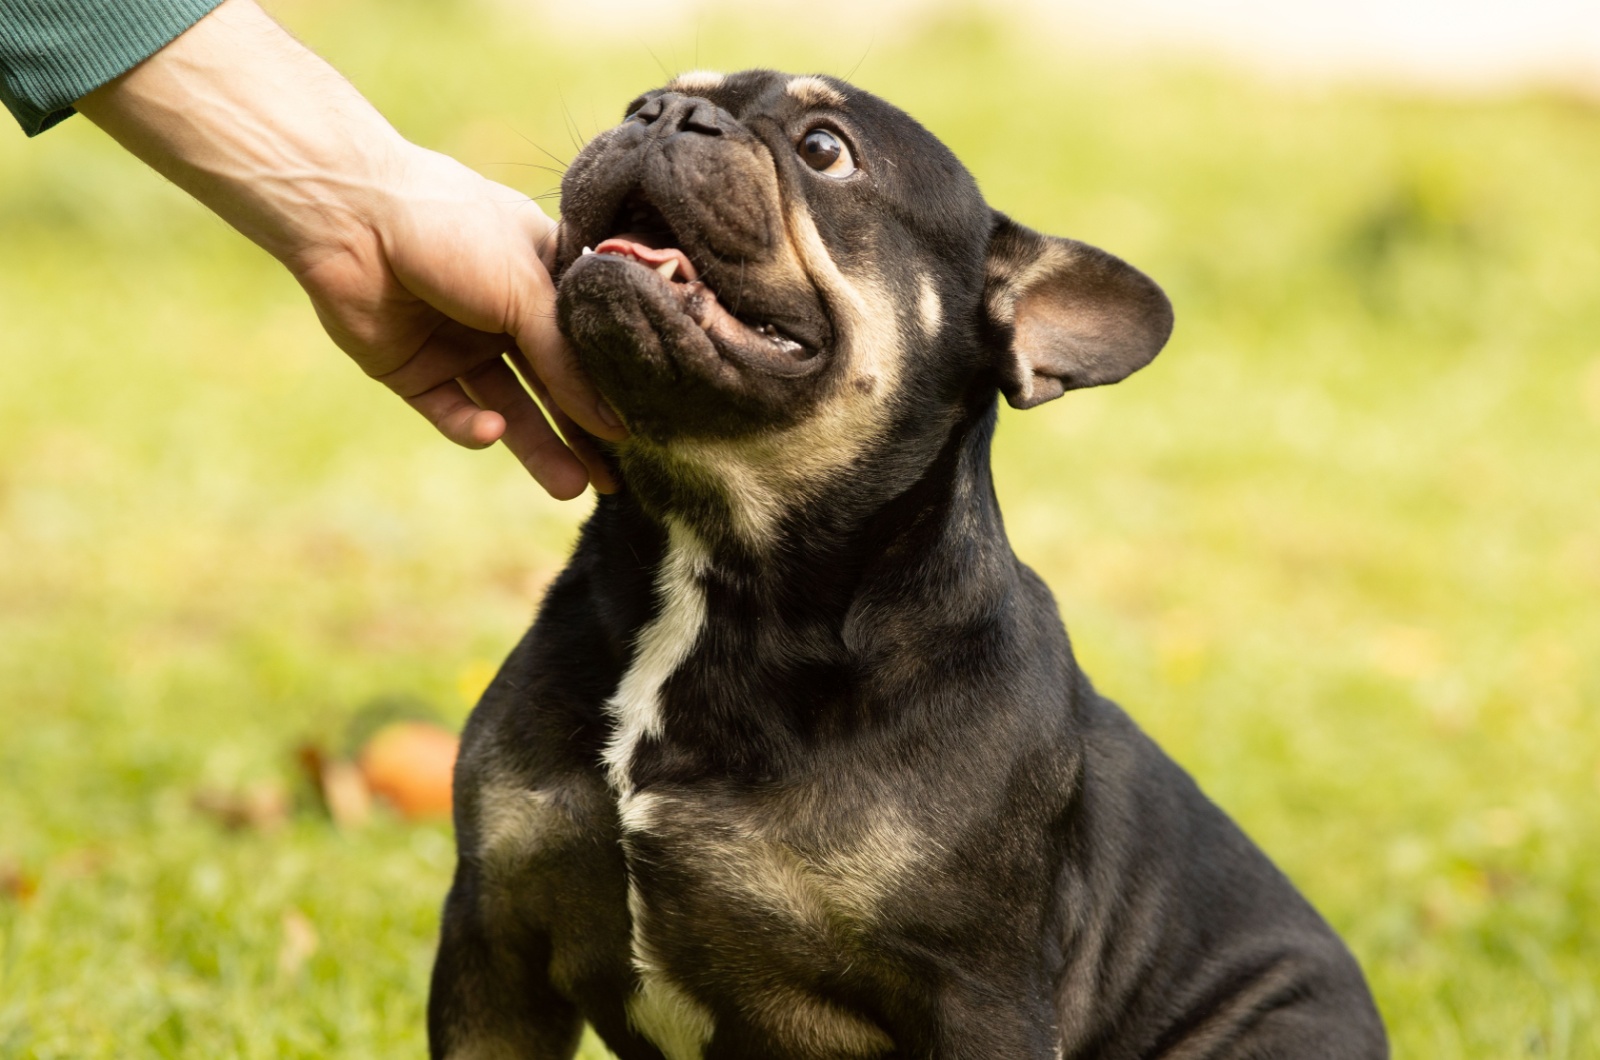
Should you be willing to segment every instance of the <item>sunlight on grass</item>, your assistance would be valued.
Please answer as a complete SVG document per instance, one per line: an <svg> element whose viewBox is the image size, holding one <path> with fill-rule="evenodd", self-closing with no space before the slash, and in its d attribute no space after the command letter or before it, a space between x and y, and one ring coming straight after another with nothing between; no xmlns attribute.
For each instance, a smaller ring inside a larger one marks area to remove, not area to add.
<svg viewBox="0 0 1600 1060"><path fill-rule="evenodd" d="M947 14L874 46L855 79L908 108L967 160L993 203L1030 225L1104 245L1150 272L1173 294L1180 325L1168 353L1127 384L1002 419L996 473L1016 549L1053 585L1084 665L1271 853L1345 935L1369 972L1401 1057L1600 1057L1600 719L1600 181L1600 108L1560 97L1445 103L1354 91L1298 95L1210 70L1135 67L1036 51L1021 28ZM348 833L301 812L276 829L226 832L193 808L196 789L282 780L300 738L332 738L374 697L412 696L454 723L523 628L587 506L545 500L505 454L456 451L334 353L280 269L76 120L34 142L0 137L0 365L0 1057L418 1055L436 917L453 862L448 830L388 820ZM278 5L288 24L347 71L408 134L534 194L555 186L545 149L562 158L662 75L644 47L578 35L559 53L537 24L470 6L363 2ZM804 32L771 39L732 19L653 48L676 65L847 70L861 55Z"/></svg>

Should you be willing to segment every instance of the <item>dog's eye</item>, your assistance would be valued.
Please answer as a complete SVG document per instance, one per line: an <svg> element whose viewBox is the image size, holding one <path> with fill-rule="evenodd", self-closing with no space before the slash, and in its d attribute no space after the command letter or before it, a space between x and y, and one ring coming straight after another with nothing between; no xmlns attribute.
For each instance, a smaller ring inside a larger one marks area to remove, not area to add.
<svg viewBox="0 0 1600 1060"><path fill-rule="evenodd" d="M840 138L827 129L818 128L810 131L802 139L797 150L803 161L811 168L824 175L835 178L847 177L856 171L856 165L848 148Z"/></svg>

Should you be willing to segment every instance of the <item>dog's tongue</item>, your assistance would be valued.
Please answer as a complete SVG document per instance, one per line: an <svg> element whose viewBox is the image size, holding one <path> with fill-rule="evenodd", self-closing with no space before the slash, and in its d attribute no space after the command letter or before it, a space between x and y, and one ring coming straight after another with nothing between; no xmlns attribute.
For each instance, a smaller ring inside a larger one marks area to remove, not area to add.
<svg viewBox="0 0 1600 1060"><path fill-rule="evenodd" d="M670 263L676 262L676 273L662 272L670 279L679 279L685 282L692 282L697 279L697 271L684 253L676 248L654 248L628 235L607 239L594 248L596 254L612 254L631 257L659 271Z"/></svg>

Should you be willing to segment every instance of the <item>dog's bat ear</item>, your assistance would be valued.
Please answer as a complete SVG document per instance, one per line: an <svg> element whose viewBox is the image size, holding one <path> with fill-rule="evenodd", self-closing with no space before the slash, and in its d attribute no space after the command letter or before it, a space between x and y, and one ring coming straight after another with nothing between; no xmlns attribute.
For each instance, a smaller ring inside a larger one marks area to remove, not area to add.
<svg viewBox="0 0 1600 1060"><path fill-rule="evenodd" d="M1165 294L1151 279L1116 257L1084 243L1039 234L996 212L988 252L984 309L1001 339L997 368L1001 390L1014 408L1029 408L1059 396L1067 390L1115 383L1150 362L1164 345L1173 327L1173 311Z"/></svg>

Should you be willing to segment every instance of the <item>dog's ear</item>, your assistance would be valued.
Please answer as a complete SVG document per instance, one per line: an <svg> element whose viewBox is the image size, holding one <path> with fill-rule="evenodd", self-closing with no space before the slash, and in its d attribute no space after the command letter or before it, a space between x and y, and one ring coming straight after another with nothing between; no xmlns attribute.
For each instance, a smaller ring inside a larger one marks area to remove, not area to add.
<svg viewBox="0 0 1600 1060"><path fill-rule="evenodd" d="M1164 345L1174 325L1171 304L1160 288L1147 276L1112 255L1084 243L1044 235L1023 227L996 211L988 252L984 308L1000 340L996 367L1001 390L1014 408L1029 408L1059 396L1067 390L1115 383L1150 362Z"/></svg>

